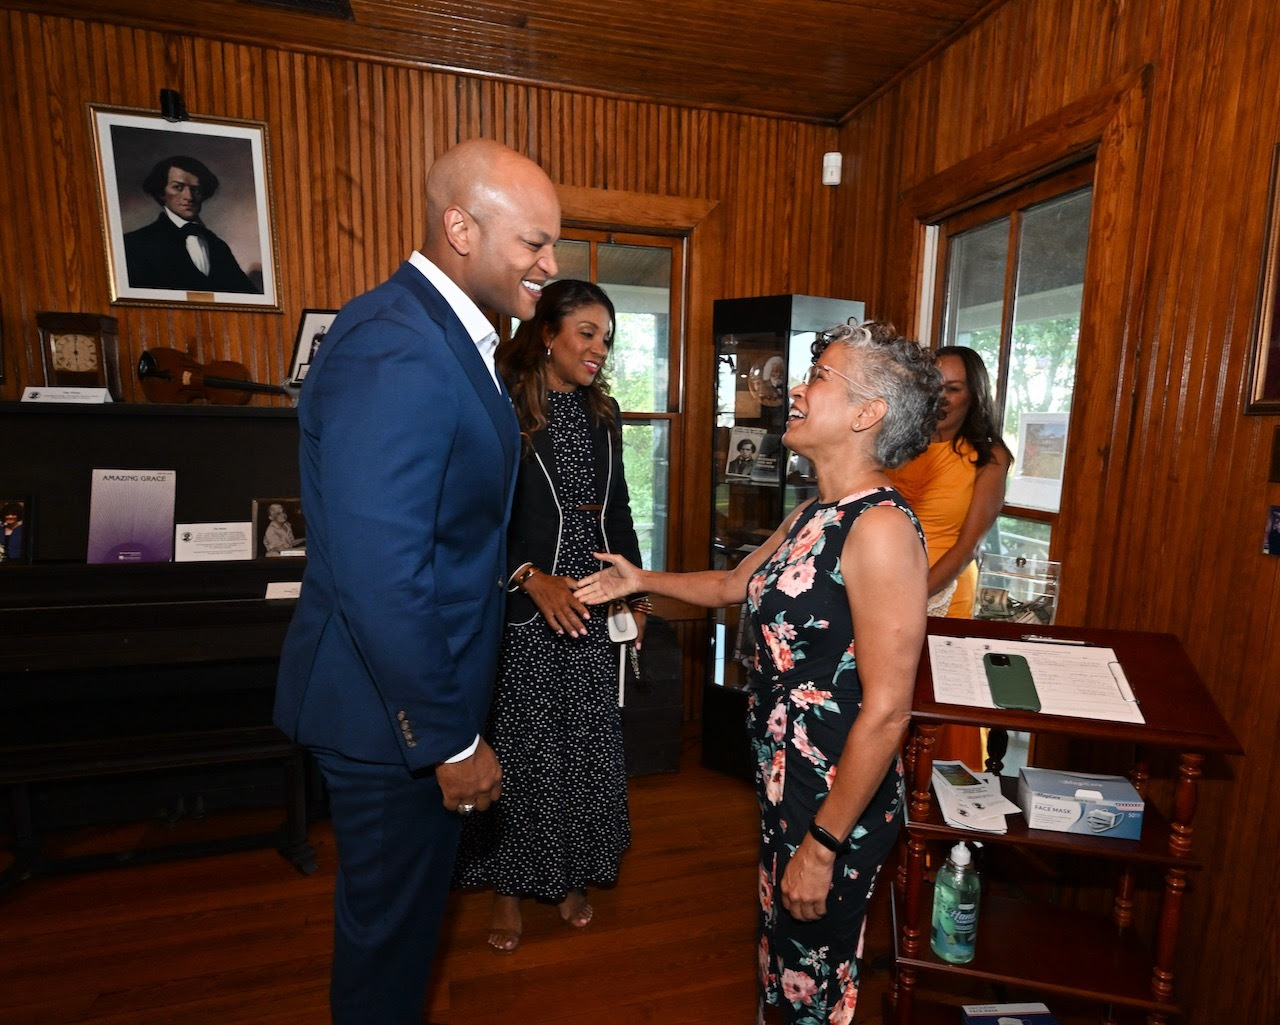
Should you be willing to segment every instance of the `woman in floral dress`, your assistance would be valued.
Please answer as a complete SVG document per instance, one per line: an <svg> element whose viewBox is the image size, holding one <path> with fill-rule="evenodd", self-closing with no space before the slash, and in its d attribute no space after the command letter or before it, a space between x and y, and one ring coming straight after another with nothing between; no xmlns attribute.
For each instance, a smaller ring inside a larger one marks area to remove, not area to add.
<svg viewBox="0 0 1280 1025"><path fill-rule="evenodd" d="M866 906L880 868L895 843L902 814L902 772L898 752L909 714L914 679L925 631L928 565L920 525L883 473L923 451L934 429L941 381L926 352L880 323L838 327L820 336L806 382L792 390L785 444L813 462L819 495L793 511L769 540L732 570L674 574L639 570L617 556L600 553L610 567L585 579L577 594L589 605L642 589L713 607L747 601L756 645L749 724L759 765L757 780L761 808L759 953L760 1021L777 1018L793 1025L851 1023L857 998Z"/></svg>

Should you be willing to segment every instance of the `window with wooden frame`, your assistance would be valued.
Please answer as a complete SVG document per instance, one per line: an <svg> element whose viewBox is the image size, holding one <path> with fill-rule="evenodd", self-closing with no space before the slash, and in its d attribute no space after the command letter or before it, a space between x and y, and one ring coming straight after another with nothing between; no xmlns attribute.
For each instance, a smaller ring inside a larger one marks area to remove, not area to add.
<svg viewBox="0 0 1280 1025"><path fill-rule="evenodd" d="M951 216L938 224L936 280L944 283L935 296L935 346L958 345L973 348L982 356L992 380L997 418L1006 444L1014 456L1004 507L982 550L1035 559L1050 559L1051 533L1059 511L1074 390L1095 163L1089 160Z"/></svg>
<svg viewBox="0 0 1280 1025"><path fill-rule="evenodd" d="M589 280L597 284L608 294L617 314L613 346L604 372L623 413L624 462L631 507L645 567L665 570L672 546L671 481L679 479L682 427L679 405L683 322L684 237L596 230L566 226L555 248L559 279Z"/></svg>

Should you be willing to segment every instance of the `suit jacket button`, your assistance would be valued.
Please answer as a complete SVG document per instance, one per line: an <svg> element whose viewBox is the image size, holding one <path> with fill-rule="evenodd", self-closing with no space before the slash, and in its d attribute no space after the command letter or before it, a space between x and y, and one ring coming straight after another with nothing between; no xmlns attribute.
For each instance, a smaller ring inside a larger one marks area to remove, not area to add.
<svg viewBox="0 0 1280 1025"><path fill-rule="evenodd" d="M397 712L397 719L403 722L407 717L406 713L403 709Z"/></svg>
<svg viewBox="0 0 1280 1025"><path fill-rule="evenodd" d="M407 747L412 748L416 747L416 742L410 738L407 742Z"/></svg>

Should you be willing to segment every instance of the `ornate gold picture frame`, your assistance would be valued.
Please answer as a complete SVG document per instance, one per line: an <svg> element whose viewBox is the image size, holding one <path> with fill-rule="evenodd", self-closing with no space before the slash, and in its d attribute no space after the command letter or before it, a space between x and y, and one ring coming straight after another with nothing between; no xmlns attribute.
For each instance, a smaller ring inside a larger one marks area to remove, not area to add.
<svg viewBox="0 0 1280 1025"><path fill-rule="evenodd" d="M266 123L212 118L171 121L150 111L89 105L89 113L97 166L105 249L112 302L143 305L181 305L280 311L269 190Z"/></svg>

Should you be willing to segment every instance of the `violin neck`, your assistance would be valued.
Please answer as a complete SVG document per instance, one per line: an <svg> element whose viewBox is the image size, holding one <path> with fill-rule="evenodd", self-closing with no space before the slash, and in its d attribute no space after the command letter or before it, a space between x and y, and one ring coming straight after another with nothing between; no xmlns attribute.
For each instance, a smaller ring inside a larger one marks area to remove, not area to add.
<svg viewBox="0 0 1280 1025"><path fill-rule="evenodd" d="M256 393L281 394L286 393L284 388L278 385L207 375L202 377L205 387L238 390Z"/></svg>

